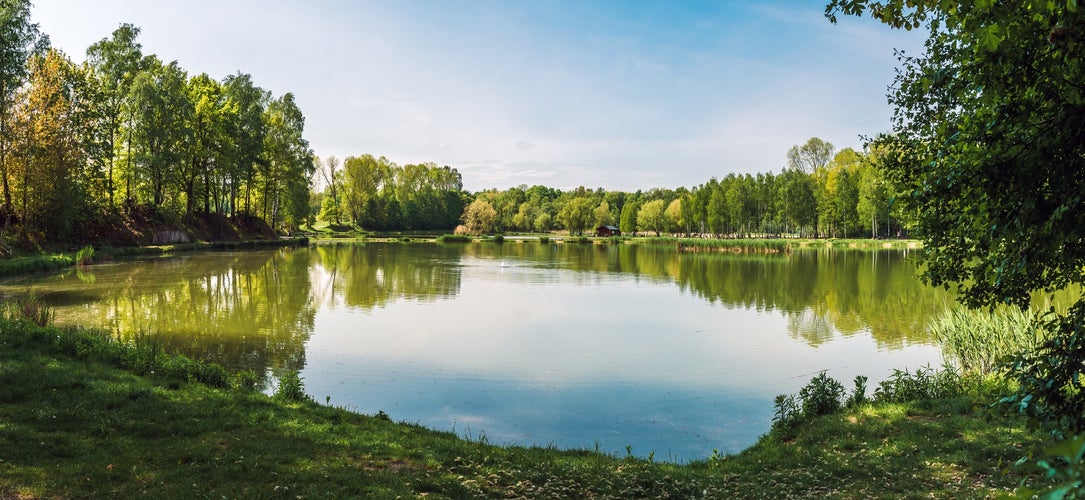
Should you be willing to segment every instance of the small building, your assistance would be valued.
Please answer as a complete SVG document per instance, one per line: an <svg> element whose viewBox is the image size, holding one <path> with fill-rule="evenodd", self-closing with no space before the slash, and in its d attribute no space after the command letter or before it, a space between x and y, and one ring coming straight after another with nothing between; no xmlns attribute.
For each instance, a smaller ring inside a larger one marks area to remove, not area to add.
<svg viewBox="0 0 1085 500"><path fill-rule="evenodd" d="M617 236L621 236L621 232L618 227L610 225L599 226L596 230L596 235L600 237Z"/></svg>

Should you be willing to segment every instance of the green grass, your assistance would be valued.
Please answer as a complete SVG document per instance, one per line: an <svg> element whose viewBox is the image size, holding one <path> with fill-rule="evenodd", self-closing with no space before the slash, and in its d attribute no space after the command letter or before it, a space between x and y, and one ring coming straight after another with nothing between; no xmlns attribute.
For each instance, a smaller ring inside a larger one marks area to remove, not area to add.
<svg viewBox="0 0 1085 500"><path fill-rule="evenodd" d="M117 343L92 332L39 327L27 322L0 319L0 497L343 497L562 498L811 498L829 495L842 498L983 497L1010 491L1023 480L1035 481L1011 464L1037 447L1041 439L1018 422L987 416L982 402L991 396L977 389L966 396L899 403L866 404L801 423L786 432L774 431L744 452L686 464L608 455L586 450L563 451L539 447L501 447L390 420L387 415L368 416L298 398L299 379L272 398L246 388L245 377L227 376L217 368L141 347Z"/></svg>
<svg viewBox="0 0 1085 500"><path fill-rule="evenodd" d="M938 339L947 358L952 360L964 370L987 374L995 371L1000 363L1012 357L1035 349L1047 338L1047 332L1037 326L1038 314L1034 311L1002 306L993 311L968 309L962 306L957 306L943 312L931 321L931 330Z"/></svg>

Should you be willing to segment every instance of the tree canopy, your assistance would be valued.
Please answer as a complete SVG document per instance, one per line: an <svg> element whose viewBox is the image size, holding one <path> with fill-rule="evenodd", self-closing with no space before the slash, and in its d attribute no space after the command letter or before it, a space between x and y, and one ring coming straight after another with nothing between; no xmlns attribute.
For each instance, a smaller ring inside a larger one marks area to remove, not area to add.
<svg viewBox="0 0 1085 500"><path fill-rule="evenodd" d="M918 228L927 243L925 277L936 285L959 284L963 300L974 307L1007 303L1026 308L1033 292L1060 290L1085 283L1085 14L1076 1L970 2L832 0L826 8L826 16L870 14L890 26L907 29L925 28L929 35L922 55L900 55L901 66L889 99L894 108L893 131L874 140L886 153L884 163L890 179L902 189L902 199L918 217ZM1085 359L1085 303L1078 301L1066 314L1049 316L1048 326L1058 334L1039 354L1018 363L1022 390L1014 401L1021 409L1049 423L1075 431L1085 429L1085 394L1078 382Z"/></svg>

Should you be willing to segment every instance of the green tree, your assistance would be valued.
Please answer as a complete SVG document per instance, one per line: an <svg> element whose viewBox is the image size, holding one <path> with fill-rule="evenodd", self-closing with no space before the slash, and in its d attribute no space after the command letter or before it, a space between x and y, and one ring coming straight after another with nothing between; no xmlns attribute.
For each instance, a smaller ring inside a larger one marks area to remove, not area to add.
<svg viewBox="0 0 1085 500"><path fill-rule="evenodd" d="M177 173L174 167L186 161L186 155L189 151L188 142L191 138L191 128L193 107L185 91L188 78L184 71L175 61L165 66L155 58L147 70L139 74L133 82L131 90L131 106L136 110L133 136L135 163L128 177L136 183L138 199L155 207L161 207L166 200L167 191L174 182Z"/></svg>
<svg viewBox="0 0 1085 500"><path fill-rule="evenodd" d="M926 28L928 36L922 56L903 58L889 99L894 108L893 131L875 142L886 149L885 166L890 180L901 187L902 199L918 217L918 227L925 241L923 276L935 285L959 284L961 301L976 307L1008 303L1027 308L1032 292L1065 289L1085 284L1085 221L1082 217L1085 194L1085 34L1085 10L1075 1L976 2L959 5L933 0L872 2L857 0L833 0L825 12L834 21L837 14L861 14L868 9L875 18L897 28ZM1080 298L1063 314L1050 313L1047 326L1054 336L1039 351L1016 362L1019 387L1016 396L1008 399L1013 407L1068 435L1085 431L1085 394L1079 382L1085 371L1085 303Z"/></svg>
<svg viewBox="0 0 1085 500"><path fill-rule="evenodd" d="M252 216L252 192L255 182L256 166L262 159L265 132L263 117L264 109L269 98L268 92L254 84L249 74L238 73L225 78L224 84L228 101L236 112L230 125L232 138L228 155L231 161L226 169L228 179L230 206L233 211L243 210ZM241 209L240 188L244 188L244 205Z"/></svg>
<svg viewBox="0 0 1085 500"><path fill-rule="evenodd" d="M658 237L661 231L665 229L667 223L665 215L665 202L661 199L656 199L643 204L637 214L637 229L644 231L654 231Z"/></svg>
<svg viewBox="0 0 1085 500"><path fill-rule="evenodd" d="M664 212L666 223L666 229L671 232L687 232L682 210L683 198L676 198L670 202Z"/></svg>
<svg viewBox="0 0 1085 500"><path fill-rule="evenodd" d="M789 168L808 174L812 174L819 169L828 165L832 158L834 149L832 144L817 137L811 137L805 144L792 146L788 151L786 155Z"/></svg>
<svg viewBox="0 0 1085 500"><path fill-rule="evenodd" d="M605 199L594 209L593 213L594 223L596 227L607 225L612 225L614 221L612 213L611 213L609 204Z"/></svg>
<svg viewBox="0 0 1085 500"><path fill-rule="evenodd" d="M40 33L38 25L30 21L30 8L31 4L29 0L0 0L0 183L3 193L3 205L0 209L0 216L7 222L13 212L12 193L10 188L9 153L13 130L10 122L17 92L26 80L28 75L28 61L33 54L42 53L49 44L49 38Z"/></svg>
<svg viewBox="0 0 1085 500"><path fill-rule="evenodd" d="M584 196L578 196L567 202L562 208L558 216L559 220L570 233L583 234L584 229L591 223L592 219L594 205L591 198Z"/></svg>
<svg viewBox="0 0 1085 500"><path fill-rule="evenodd" d="M623 234L634 235L637 229L636 218L639 207L639 203L627 200L623 206L620 215L620 222L619 229Z"/></svg>
<svg viewBox="0 0 1085 500"><path fill-rule="evenodd" d="M131 108L125 106L134 78L145 68L140 44L136 41L140 32L139 28L130 24L123 24L112 33L112 38L104 38L87 48L87 61L97 93L94 100L98 121L94 138L96 162L102 163L105 196L108 204L112 206L115 202L114 170L118 147L131 141L121 135L126 118L131 118ZM132 130L130 120L128 130Z"/></svg>
<svg viewBox="0 0 1085 500"><path fill-rule="evenodd" d="M492 232L496 225L498 217L497 212L490 203L482 199L476 199L467 207L462 216L463 223L468 233L476 235L487 234Z"/></svg>

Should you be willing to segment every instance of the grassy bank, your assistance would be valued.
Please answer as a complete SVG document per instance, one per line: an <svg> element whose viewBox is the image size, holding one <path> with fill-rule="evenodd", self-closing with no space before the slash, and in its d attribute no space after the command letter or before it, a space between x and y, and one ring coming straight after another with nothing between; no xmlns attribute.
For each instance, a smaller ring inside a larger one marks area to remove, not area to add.
<svg viewBox="0 0 1085 500"><path fill-rule="evenodd" d="M208 250L252 249L288 246L303 246L309 243L307 238L288 239L206 242L188 243L169 245L91 249L84 249L77 252L65 252L49 254L20 256L0 260L0 277L5 277L53 271L73 266L81 262L87 263L107 261L121 258L163 255L180 252Z"/></svg>
<svg viewBox="0 0 1085 500"><path fill-rule="evenodd" d="M839 413L804 422L786 431L775 430L743 453L686 464L548 448L502 447L393 421L385 415L365 416L302 398L297 384L285 383L275 397L253 391L246 376L228 375L216 367L166 355L151 347L120 345L92 332L38 327L24 320L0 322L0 497L370 497L393 497L640 498L921 497L985 497L1009 491L1026 477L1011 464L1036 447L1040 440L1016 422L986 416L983 403L989 397L979 386L967 396L897 403L861 404Z"/></svg>

